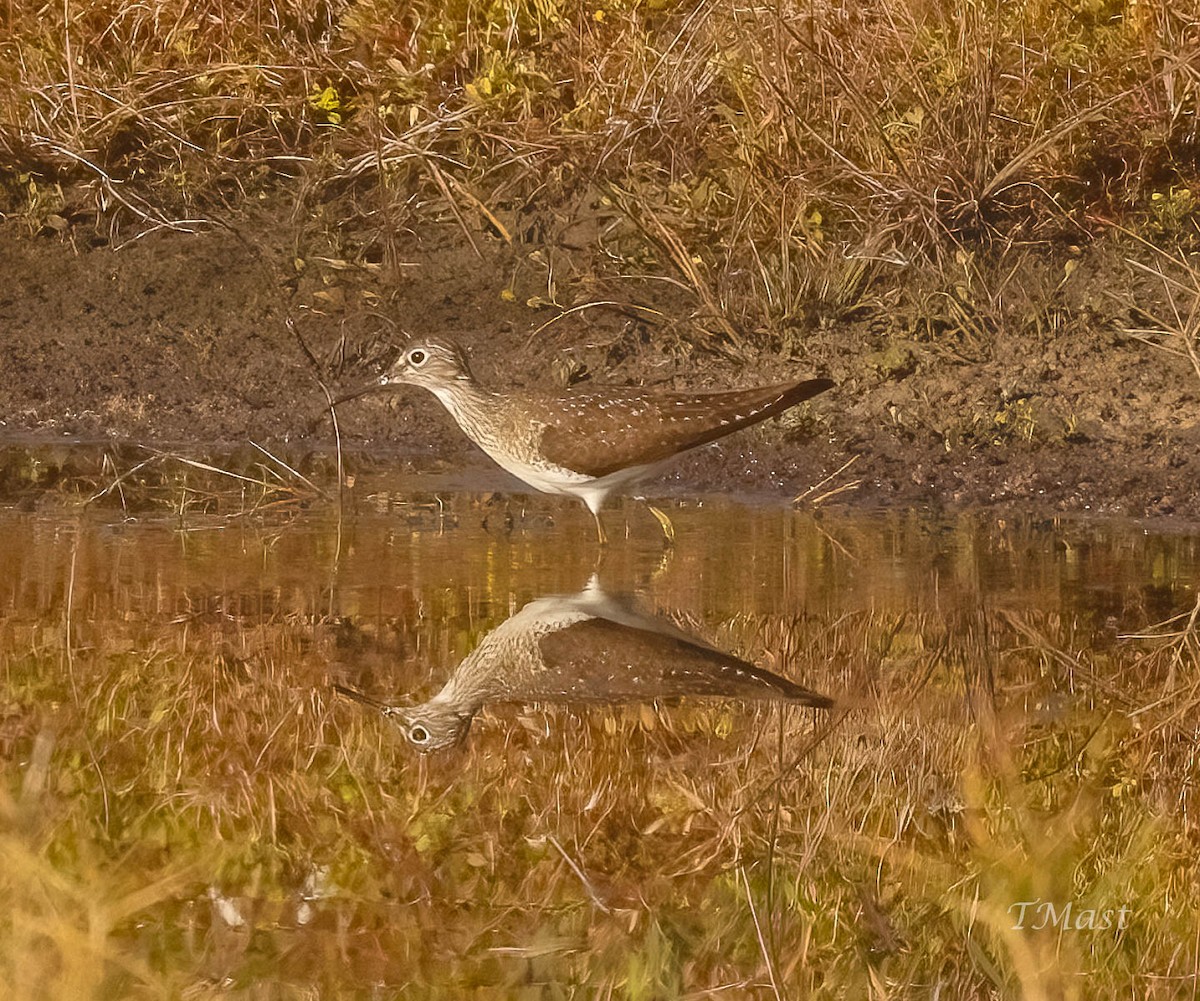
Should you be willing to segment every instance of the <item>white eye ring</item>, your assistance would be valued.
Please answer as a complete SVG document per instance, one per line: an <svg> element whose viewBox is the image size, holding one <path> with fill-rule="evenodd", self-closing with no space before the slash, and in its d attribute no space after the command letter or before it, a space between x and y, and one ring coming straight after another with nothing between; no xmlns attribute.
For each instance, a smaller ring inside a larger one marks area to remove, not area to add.
<svg viewBox="0 0 1200 1001"><path fill-rule="evenodd" d="M425 364L429 356L427 351L420 348L416 348L411 351L408 356L409 363L414 367L420 367Z"/></svg>
<svg viewBox="0 0 1200 1001"><path fill-rule="evenodd" d="M430 737L429 733L426 728L419 724L412 726L409 732L410 739L416 744L422 744L428 741Z"/></svg>

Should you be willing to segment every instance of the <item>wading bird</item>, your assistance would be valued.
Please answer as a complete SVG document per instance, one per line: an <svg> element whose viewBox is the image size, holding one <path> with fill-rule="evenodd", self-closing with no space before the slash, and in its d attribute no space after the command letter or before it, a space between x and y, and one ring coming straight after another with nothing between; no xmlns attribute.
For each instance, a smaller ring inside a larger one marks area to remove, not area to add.
<svg viewBox="0 0 1200 1001"><path fill-rule="evenodd" d="M449 340L426 338L411 341L388 370L371 384L341 399L350 399L378 389L407 385L422 387L436 396L467 436L503 468L538 491L580 498L593 514L601 546L607 541L598 512L612 490L656 473L679 454L776 415L833 387L833 381L820 378L742 390L700 393L658 392L630 387L557 394L528 390L498 392L485 390L472 375L464 350ZM667 515L651 507L670 540L674 533Z"/></svg>

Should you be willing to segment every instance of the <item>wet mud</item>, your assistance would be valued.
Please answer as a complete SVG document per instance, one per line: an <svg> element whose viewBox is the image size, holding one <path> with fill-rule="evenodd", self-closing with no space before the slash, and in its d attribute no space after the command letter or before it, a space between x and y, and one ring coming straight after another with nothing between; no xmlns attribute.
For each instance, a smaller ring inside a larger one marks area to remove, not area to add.
<svg viewBox="0 0 1200 1001"><path fill-rule="evenodd" d="M586 251L560 246L533 247L477 238L478 254L454 225L404 237L381 263L339 257L336 234L300 233L284 205L267 205L229 230L151 234L115 250L83 232L31 236L13 223L0 228L0 434L10 442L99 441L184 445L274 444L294 456L329 452L335 441L320 382L336 392L369 377L407 333L448 333L466 345L481 381L494 387L616 384L715 389L818 375L833 377L839 386L802 409L684 456L645 492L662 497L712 491L855 506L1015 507L1035 515L1088 512L1193 523L1200 519L1200 379L1184 359L1124 333L1135 320L1115 284L1136 295L1119 258L1097 247L1085 253L1070 276L1073 322L1059 330L1052 316L1036 316L1021 329L990 329L985 336L935 330L887 309L887 289L852 315L785 333L761 332L738 344L695 338L696 300L667 282L604 286ZM489 467L430 396L410 389L339 406L339 431L350 466L413 459L484 471ZM558 308L546 305L547 259L556 261ZM1062 279L1029 263L1031 282ZM623 305L589 307L559 315L577 305L612 301ZM507 490L516 486L495 472L494 481Z"/></svg>

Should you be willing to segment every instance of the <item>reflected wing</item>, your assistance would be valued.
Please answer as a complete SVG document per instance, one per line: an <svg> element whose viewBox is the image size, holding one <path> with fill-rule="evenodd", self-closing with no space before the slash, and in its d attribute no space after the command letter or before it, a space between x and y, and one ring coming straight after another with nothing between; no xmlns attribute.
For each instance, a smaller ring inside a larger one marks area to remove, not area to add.
<svg viewBox="0 0 1200 1001"><path fill-rule="evenodd" d="M578 394L549 403L540 445L544 457L555 464L588 476L601 477L625 468L652 464L780 413L834 386L832 380L815 379L797 383L722 393L653 395L605 393Z"/></svg>
<svg viewBox="0 0 1200 1001"><path fill-rule="evenodd" d="M717 650L656 631L634 628L604 619L588 619L547 634L538 640L546 669L529 678L518 689L506 692L506 700L584 701L613 703L690 696L719 696L738 699L777 700L828 708L832 701L789 680Z"/></svg>

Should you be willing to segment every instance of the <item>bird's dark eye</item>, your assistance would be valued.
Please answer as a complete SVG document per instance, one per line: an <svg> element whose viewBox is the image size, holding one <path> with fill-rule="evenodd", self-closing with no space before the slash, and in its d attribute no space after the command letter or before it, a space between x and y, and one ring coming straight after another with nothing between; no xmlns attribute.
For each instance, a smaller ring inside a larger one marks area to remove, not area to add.
<svg viewBox="0 0 1200 1001"><path fill-rule="evenodd" d="M409 362L414 366L418 367L424 364L428 357L427 352L421 349L414 349L409 355Z"/></svg>
<svg viewBox="0 0 1200 1001"><path fill-rule="evenodd" d="M417 744L422 744L428 741L429 737L428 731L422 725L414 725L409 732L410 739Z"/></svg>

